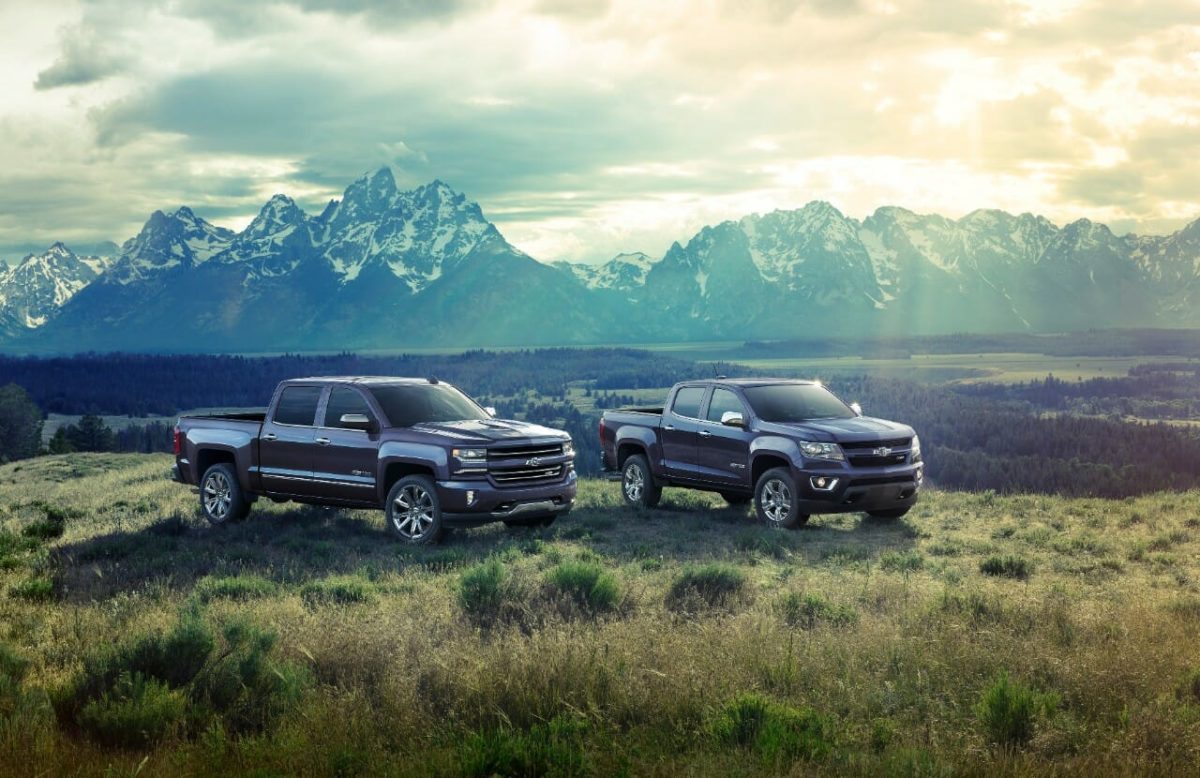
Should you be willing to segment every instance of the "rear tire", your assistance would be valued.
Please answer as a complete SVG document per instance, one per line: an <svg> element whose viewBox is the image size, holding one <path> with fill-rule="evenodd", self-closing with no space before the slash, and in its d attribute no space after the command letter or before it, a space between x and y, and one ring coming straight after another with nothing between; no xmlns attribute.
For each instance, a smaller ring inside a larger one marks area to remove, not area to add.
<svg viewBox="0 0 1200 778"><path fill-rule="evenodd" d="M731 506L742 506L747 504L753 499L753 495L740 493L728 492L722 492L721 495L726 502Z"/></svg>
<svg viewBox="0 0 1200 778"><path fill-rule="evenodd" d="M249 513L250 503L241 487L232 464L226 463L218 463L208 467L201 480L200 491L200 507L202 515L212 524L217 526L243 520Z"/></svg>
<svg viewBox="0 0 1200 778"><path fill-rule="evenodd" d="M869 511L866 513L874 519L892 520L901 518L909 512L910 507L878 511Z"/></svg>
<svg viewBox="0 0 1200 778"><path fill-rule="evenodd" d="M661 488L655 481L646 459L642 454L635 454L628 457L623 464L621 490L623 498L627 505L636 507L653 508L659 503L661 496Z"/></svg>
<svg viewBox="0 0 1200 778"><path fill-rule="evenodd" d="M756 513L760 522L768 526L787 529L794 529L806 523L810 516L799 512L799 493L794 480L789 470L785 468L774 468L761 475L756 485L754 501Z"/></svg>
<svg viewBox="0 0 1200 778"><path fill-rule="evenodd" d="M421 475L411 475L400 479L389 490L386 507L387 524L393 535L403 542L415 545L425 545L437 543L443 535L442 512L434 484L429 477Z"/></svg>

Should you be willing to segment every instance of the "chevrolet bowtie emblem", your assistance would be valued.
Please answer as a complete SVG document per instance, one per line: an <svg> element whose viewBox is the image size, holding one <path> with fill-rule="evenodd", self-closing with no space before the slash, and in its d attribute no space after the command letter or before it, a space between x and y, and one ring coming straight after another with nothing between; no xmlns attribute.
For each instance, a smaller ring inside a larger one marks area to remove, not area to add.
<svg viewBox="0 0 1200 778"><path fill-rule="evenodd" d="M540 457L534 457L526 460L525 465L529 467L536 467L540 465L542 461Z"/></svg>
<svg viewBox="0 0 1200 778"><path fill-rule="evenodd" d="M889 455L892 451L892 449L888 447L879 447L873 450L873 455L881 457Z"/></svg>

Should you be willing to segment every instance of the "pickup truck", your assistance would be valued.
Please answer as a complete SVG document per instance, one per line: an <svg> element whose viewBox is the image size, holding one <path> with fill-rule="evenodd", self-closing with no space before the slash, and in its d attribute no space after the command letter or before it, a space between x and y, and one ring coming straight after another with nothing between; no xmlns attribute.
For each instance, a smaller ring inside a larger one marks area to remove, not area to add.
<svg viewBox="0 0 1200 778"><path fill-rule="evenodd" d="M174 429L174 481L198 487L201 513L214 525L244 518L259 495L275 501L386 510L388 528L402 541L414 544L436 543L445 528L502 521L511 526L548 525L572 508L577 489L572 438L565 432L525 422L494 419L494 409L483 408L454 386L436 379L377 377L318 377L283 381L277 388L265 412L182 416Z"/></svg>
<svg viewBox="0 0 1200 778"><path fill-rule="evenodd" d="M633 408L605 412L600 421L599 432L604 468L620 475L623 499L632 506L655 507L665 485L719 492L733 506L753 501L759 521L770 526L794 528L805 523L811 514L861 511L883 519L900 518L916 503L924 476L919 438L910 426L862 416L859 407L846 405L818 382L774 379L717 379L677 383L671 390L665 407Z"/></svg>

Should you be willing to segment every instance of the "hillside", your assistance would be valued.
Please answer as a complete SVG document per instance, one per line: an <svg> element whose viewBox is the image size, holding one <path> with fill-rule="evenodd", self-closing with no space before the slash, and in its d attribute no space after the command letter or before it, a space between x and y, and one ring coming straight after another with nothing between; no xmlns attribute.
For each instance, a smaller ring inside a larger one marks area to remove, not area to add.
<svg viewBox="0 0 1200 778"><path fill-rule="evenodd" d="M0 466L0 774L197 774L233 773L326 775L653 774L1192 774L1200 751L1200 591L1200 491L1118 501L932 492L901 524L870 523L855 515L819 518L798 533L768 532L707 495L668 491L662 510L640 513L618 507L615 485L585 480L578 510L548 530L459 532L438 549L405 550L388 539L379 515L261 504L246 523L217 530L196 522L192 493L165 480L168 456L69 455Z"/></svg>
<svg viewBox="0 0 1200 778"><path fill-rule="evenodd" d="M0 276L0 347L12 352L169 351L189 353L553 345L747 339L811 339L832 333L816 322L835 321L837 336L1069 331L1103 328L1200 327L1200 220L1168 236L1116 235L1105 225L1081 219L1060 227L1040 216L979 209L957 220L886 205L860 221L823 202L723 221L674 243L661 257L625 252L600 265L573 264L529 256L509 242L478 204L440 180L404 190L386 166L361 177L314 215L283 193L273 196L240 233L216 226L186 206L154 213L113 257L78 257L60 243Z"/></svg>

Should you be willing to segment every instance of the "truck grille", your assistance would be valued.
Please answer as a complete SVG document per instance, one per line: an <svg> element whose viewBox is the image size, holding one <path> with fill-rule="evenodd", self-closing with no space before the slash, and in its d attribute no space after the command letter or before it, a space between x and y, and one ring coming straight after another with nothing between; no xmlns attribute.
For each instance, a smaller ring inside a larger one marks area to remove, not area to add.
<svg viewBox="0 0 1200 778"><path fill-rule="evenodd" d="M561 456L563 452L562 444L538 444L488 449L488 471L493 482L502 487L518 487L556 481L562 478L565 463L546 463L545 460Z"/></svg>
<svg viewBox="0 0 1200 778"><path fill-rule="evenodd" d="M906 463L911 452L911 438L899 438L887 440L847 442L841 444L845 452L849 462L853 467L880 467L898 465ZM881 448L891 449L887 454L879 454L875 452Z"/></svg>

